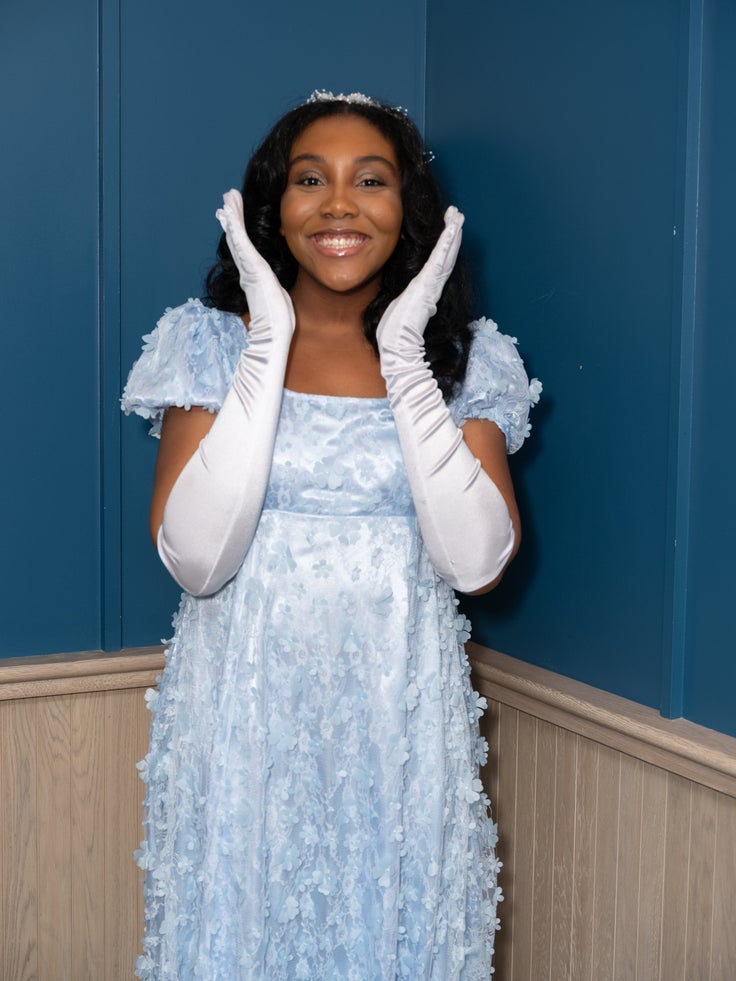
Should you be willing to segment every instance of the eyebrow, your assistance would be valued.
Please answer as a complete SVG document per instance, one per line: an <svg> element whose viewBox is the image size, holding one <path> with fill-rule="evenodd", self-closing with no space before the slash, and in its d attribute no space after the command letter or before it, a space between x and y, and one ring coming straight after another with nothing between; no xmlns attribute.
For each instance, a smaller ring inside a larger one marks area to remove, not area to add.
<svg viewBox="0 0 736 981"><path fill-rule="evenodd" d="M367 155L355 159L355 164L376 163L380 163L386 166L394 173L398 173L398 169L390 160L380 155ZM303 153L292 159L289 163L289 168L303 162L310 162L324 164L327 162L325 158L316 154Z"/></svg>

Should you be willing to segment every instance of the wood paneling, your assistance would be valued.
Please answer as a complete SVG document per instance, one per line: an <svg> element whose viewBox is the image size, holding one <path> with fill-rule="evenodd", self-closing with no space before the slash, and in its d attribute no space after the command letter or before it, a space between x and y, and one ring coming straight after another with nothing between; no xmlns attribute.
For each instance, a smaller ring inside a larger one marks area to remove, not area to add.
<svg viewBox="0 0 736 981"><path fill-rule="evenodd" d="M128 671L102 672L97 676L86 674L89 692L48 694L49 678L41 677L33 698L33 677L24 680L24 698L0 698L0 775L3 790L0 800L0 979L13 981L130 981L139 945L142 920L140 877L132 855L141 838L143 788L135 764L145 754L149 719L142 687L127 688ZM61 687L69 684L68 672Z"/></svg>
<svg viewBox="0 0 736 981"><path fill-rule="evenodd" d="M469 642L467 648L478 690L488 697L631 756L732 796L736 796L736 738L703 727L683 719L664 719L653 709Z"/></svg>
<svg viewBox="0 0 736 981"><path fill-rule="evenodd" d="M106 889L106 860L104 836L107 812L104 790L105 769L107 765L104 724L105 696L97 693L78 695L72 699L71 766L72 797L71 808L73 817L71 842L72 894L72 971L74 978L104 978L105 927L104 916ZM97 870L95 877L83 872L93 869Z"/></svg>
<svg viewBox="0 0 736 981"><path fill-rule="evenodd" d="M641 829L641 850L638 874L639 901L638 918L641 928L637 930L636 965L636 976L657 978L661 956L661 929L663 914L663 884L666 839L664 819L666 812L667 790L667 775L665 771L652 767L646 773L647 778L642 786Z"/></svg>
<svg viewBox="0 0 736 981"><path fill-rule="evenodd" d="M555 733L555 742L554 840L552 869L553 897L558 897L558 901L551 901L550 973L553 978L561 976L565 967L569 963L573 908L572 903L573 881L573 865L563 860L565 855L575 854L575 821L569 819L569 812L574 804L576 788L577 738L569 732L558 728Z"/></svg>
<svg viewBox="0 0 736 981"><path fill-rule="evenodd" d="M536 723L536 762L534 792L534 801L547 800L550 806L546 819L542 820L538 808L534 810L534 826L532 844L533 870L533 886L531 930L531 977L547 976L550 966L549 961L551 945L553 880L553 862L546 859L554 855L555 759L556 743L554 727L543 723ZM517 799L517 808L526 806L526 802Z"/></svg>
<svg viewBox="0 0 736 981"><path fill-rule="evenodd" d="M131 692L112 692L105 696L105 744L107 748L105 774L105 801L117 800L118 806L108 809L105 831L105 839L107 900L105 904L105 968L104 981L113 981L130 975L131 941L137 949L143 919L142 891L138 886L139 875L131 882L131 856L139 846L142 835L141 797L143 789L136 766L130 764L142 758L147 748L149 715L142 708L142 698L134 692L135 706L131 704ZM129 940L123 947L117 939L122 936Z"/></svg>
<svg viewBox="0 0 736 981"><path fill-rule="evenodd" d="M717 804L716 847L717 860L715 870L713 895L714 899L709 981L718 981L732 973L736 960L736 935L735 922L736 904L734 900L734 894L736 874L736 809L730 803L719 798Z"/></svg>
<svg viewBox="0 0 736 981"><path fill-rule="evenodd" d="M36 814L38 825L38 866L44 888L35 887L38 897L38 925L37 932L39 952L38 971L40 977L54 977L61 981L75 981L71 961L73 904L72 899L73 865L70 859L72 836L72 780L71 700L67 697L42 699L26 705L36 713L37 770L36 783L38 796Z"/></svg>
<svg viewBox="0 0 736 981"><path fill-rule="evenodd" d="M678 752L667 747L667 722L655 723L657 764L648 759L653 747L640 720L636 738L629 719L616 726L610 696L605 696L608 714L601 725L583 687L571 694L567 678L559 681L560 698L556 701L549 671L543 685L519 664L519 686L508 679L515 662L503 659L504 685L476 675L476 685L490 701L482 726L491 748L485 775L499 825L504 901L499 910L503 928L497 936L496 977L504 981L733 981L736 976L736 782L730 774L728 752L732 744L706 732L698 745L696 728L673 730ZM149 719L143 690L162 665L161 651L145 651L121 658L88 659L8 665L0 682L0 979L13 981L130 981L143 916L140 878L132 857L140 839L142 791L135 764L145 754ZM523 686L524 707L513 704ZM536 683L545 695L534 698Z"/></svg>
<svg viewBox="0 0 736 981"><path fill-rule="evenodd" d="M3 970L10 981L32 981L38 977L38 889L39 875L37 849L38 829L36 710L33 704L25 702L4 705L1 719L3 759L3 789L0 818L3 858L2 910L3 930Z"/></svg>
<svg viewBox="0 0 736 981"><path fill-rule="evenodd" d="M572 876L573 885L570 938L570 967L572 976L586 979L592 976L592 947L593 923L591 915L595 893L595 861L597 794L597 782L585 777L597 768L598 747L587 740L578 739L575 795L575 818L574 823L575 845L573 865L577 873Z"/></svg>
<svg viewBox="0 0 736 981"><path fill-rule="evenodd" d="M546 694L534 713L533 685L524 691L524 710L507 703L516 697L513 684L494 687L481 676L475 684L490 701L482 728L491 745L486 777L499 823L499 853L505 864L499 879L507 898L500 910L502 929L497 937L496 976L505 981L733 981L736 976L736 784L721 765L729 744L717 739L713 767L701 747L694 747L701 783L645 760L652 747L645 739L639 755L622 752L615 734L608 746L601 738L614 730L610 718L595 730L600 740L588 736L592 707L580 724L580 703L568 716L558 703L551 722ZM677 764L680 755L657 749L661 760ZM708 785L715 781L733 792L719 792ZM703 743L707 748L713 735L705 731ZM503 659L504 672L513 669L509 659ZM528 682L528 664L519 669ZM666 737L665 720L656 729ZM623 719L619 732L628 732ZM690 771L691 760L681 765Z"/></svg>
<svg viewBox="0 0 736 981"><path fill-rule="evenodd" d="M690 830L692 815L692 799L694 787L691 783L670 774L667 780L667 799L665 837L667 848L662 887L663 897L663 914L661 927L662 949L660 976L675 981L685 981L685 976L689 870L691 858L690 849Z"/></svg>

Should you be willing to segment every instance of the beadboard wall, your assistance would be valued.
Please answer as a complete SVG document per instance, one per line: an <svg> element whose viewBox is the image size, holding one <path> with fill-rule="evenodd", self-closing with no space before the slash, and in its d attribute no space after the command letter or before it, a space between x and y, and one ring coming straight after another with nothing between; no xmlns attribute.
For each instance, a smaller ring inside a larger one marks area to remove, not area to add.
<svg viewBox="0 0 736 981"><path fill-rule="evenodd" d="M0 980L5 981L131 981L142 921L142 895L133 855L141 839L142 787L135 764L146 752L149 718L144 699L144 689L154 683L162 662L161 652L142 651L120 656L81 656L9 662L0 668Z"/></svg>
<svg viewBox="0 0 736 981"><path fill-rule="evenodd" d="M688 723L662 720L651 710L470 644L476 687L490 700L483 728L492 746L486 780L499 824L505 901L500 908L502 929L497 938L496 979L517 981L734 981L736 968L736 741ZM143 691L154 682L164 660L160 649L142 649L115 656L83 655L6 662L0 672L0 979L9 981L129 981L138 947L142 910L139 875L131 856L140 839L142 785L134 765L145 753L149 720Z"/></svg>
<svg viewBox="0 0 736 981"><path fill-rule="evenodd" d="M500 908L502 927L497 939L496 977L504 981L734 981L736 977L736 740L680 720L665 720L650 709L474 645L468 645L477 688L490 702L482 727L492 749L485 778L499 825L499 854L505 865L500 878L506 897Z"/></svg>

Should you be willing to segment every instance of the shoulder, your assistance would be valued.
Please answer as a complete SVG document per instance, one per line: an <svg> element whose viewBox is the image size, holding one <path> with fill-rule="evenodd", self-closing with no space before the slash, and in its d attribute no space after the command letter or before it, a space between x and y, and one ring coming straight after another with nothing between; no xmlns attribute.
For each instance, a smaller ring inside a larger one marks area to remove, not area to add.
<svg viewBox="0 0 736 981"><path fill-rule="evenodd" d="M237 358L245 343L246 332L242 319L237 315L207 306L200 299L189 299L185 304L167 309L151 333L143 336L143 353L160 360L166 360L178 355L193 360L204 362L226 358L233 355Z"/></svg>
<svg viewBox="0 0 736 981"><path fill-rule="evenodd" d="M528 422L529 410L538 400L543 386L537 379L529 380L522 360L518 352L516 339L500 332L496 323L486 318L481 318L470 325L472 338L466 374L459 390L450 403L450 409L457 424L461 426L470 419L481 418L495 422L505 434L508 451L512 453L519 449L531 428Z"/></svg>
<svg viewBox="0 0 736 981"><path fill-rule="evenodd" d="M167 309L151 333L143 336L142 353L131 369L121 401L125 413L134 412L153 421L153 435L159 434L163 411L169 407L176 406L188 409L195 405L214 411L219 409L229 386L240 353L247 343L247 332L240 316L207 306L197 299L191 299L183 305Z"/></svg>

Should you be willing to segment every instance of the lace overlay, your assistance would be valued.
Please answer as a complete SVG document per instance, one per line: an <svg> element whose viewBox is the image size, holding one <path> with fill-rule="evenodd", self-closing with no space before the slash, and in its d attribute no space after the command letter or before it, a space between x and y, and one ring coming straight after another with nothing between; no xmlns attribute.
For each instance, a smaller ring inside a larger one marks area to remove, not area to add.
<svg viewBox="0 0 736 981"><path fill-rule="evenodd" d="M488 749L477 728L485 702L472 691L464 645L470 629L449 586L434 573L421 541L388 401L307 395L285 391L267 498L255 539L237 576L213 597L196 599L184 593L159 690L147 693L153 718L149 754L139 767L147 784L145 838L137 859L146 873L146 933L137 976L158 981L317 979L468 981L489 978L497 918L496 831L478 775ZM187 317L201 323L201 304L172 311L171 345L155 333L129 380L123 405L155 420L164 404L203 404L197 360L208 344L173 342ZM222 332L238 318L207 310L217 327L219 364L209 368L211 406L216 409L227 389L231 348L237 358L238 339L222 344ZM152 360L177 382L155 397ZM505 412L496 393L474 414ZM522 441L526 416L516 426Z"/></svg>

